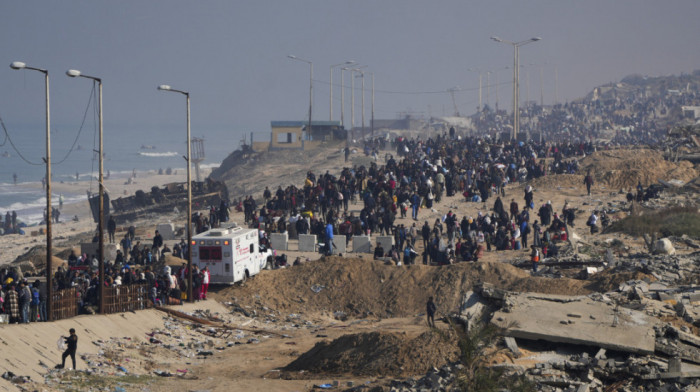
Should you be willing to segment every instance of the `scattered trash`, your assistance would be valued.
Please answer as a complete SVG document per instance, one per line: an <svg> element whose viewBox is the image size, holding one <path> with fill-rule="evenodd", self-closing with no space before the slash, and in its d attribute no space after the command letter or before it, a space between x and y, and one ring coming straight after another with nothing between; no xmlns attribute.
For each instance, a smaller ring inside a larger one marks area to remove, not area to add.
<svg viewBox="0 0 700 392"><path fill-rule="evenodd" d="M312 284L311 289L314 293L318 293L322 291L325 287L326 286L320 285L313 285Z"/></svg>

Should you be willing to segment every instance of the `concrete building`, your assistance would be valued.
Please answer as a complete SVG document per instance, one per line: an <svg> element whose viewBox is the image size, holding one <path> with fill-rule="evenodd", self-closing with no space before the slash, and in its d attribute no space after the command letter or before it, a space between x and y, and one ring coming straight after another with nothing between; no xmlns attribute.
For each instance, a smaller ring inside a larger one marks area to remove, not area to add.
<svg viewBox="0 0 700 392"><path fill-rule="evenodd" d="M294 149L302 150L316 147L319 144L324 141L337 140L345 140L347 133L341 126L339 121L312 121L310 130L307 129L309 125L307 121L271 121L271 137L269 146L269 150Z"/></svg>

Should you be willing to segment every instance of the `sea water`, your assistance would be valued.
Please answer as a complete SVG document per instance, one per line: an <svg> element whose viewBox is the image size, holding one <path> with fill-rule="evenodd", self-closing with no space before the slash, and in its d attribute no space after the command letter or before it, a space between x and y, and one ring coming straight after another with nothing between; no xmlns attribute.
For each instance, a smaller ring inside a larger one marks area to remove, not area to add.
<svg viewBox="0 0 700 392"><path fill-rule="evenodd" d="M0 213L5 217L6 212L16 211L19 220L28 225L41 223L46 205L46 190L41 186L47 170L42 158L46 156L45 129L7 129L14 147L5 137L5 133L0 127ZM126 180L135 172L176 170L184 175L186 168L186 130L155 130L145 131L105 129L103 143L103 176L111 178L122 178ZM52 205L57 207L61 195L65 204L86 200L88 191L94 193L98 191L98 143L94 130L83 130L77 139L77 130L66 127L52 127L51 140L52 184L75 182L76 178L86 187L76 194L65 193L58 195L52 187ZM230 153L238 147L239 138L235 136L224 138L205 135L203 144L206 156L199 167L216 167ZM218 133L210 131L210 135Z"/></svg>

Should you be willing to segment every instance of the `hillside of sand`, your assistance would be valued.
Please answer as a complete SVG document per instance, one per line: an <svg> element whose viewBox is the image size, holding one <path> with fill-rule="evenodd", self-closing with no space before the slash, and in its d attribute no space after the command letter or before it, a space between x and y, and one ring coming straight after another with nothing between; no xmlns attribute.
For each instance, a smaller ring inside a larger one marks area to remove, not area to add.
<svg viewBox="0 0 700 392"><path fill-rule="evenodd" d="M147 334L153 327L165 332L174 325L174 320L153 312L137 312L147 330L117 332L85 326L83 345L89 346L91 341L113 345L109 350L91 347L90 355L123 350L121 364L134 376L143 374L149 385L130 384L114 369L110 376L125 390L171 391L176 390L240 390L265 391L312 390L314 385L336 379L365 383L390 375L414 375L423 373L430 366L439 367L454 354L455 348L428 334L423 314L427 296L437 297L438 317L455 310L461 301L461 293L483 282L508 290L574 295L584 295L597 291L615 290L622 282L634 279L653 279L640 273L616 274L604 271L586 280L562 278L532 277L529 271L514 267L510 263L527 259L527 252L487 252L482 262L438 267L421 265L397 267L370 260L370 255L318 259L317 254L292 251L286 251L292 261L297 255L312 260L295 267L263 272L242 286L218 288L212 297L229 306L220 316L232 328L260 328L271 332L254 338L249 335L212 338L204 335L209 328L196 324L179 327L197 341L212 340L213 356L190 358L164 349L180 347L184 333L158 334L159 343L150 343ZM288 153L244 163L227 182L244 184L258 198L267 183L272 189L278 185L301 184L307 171L337 173L345 164L338 145L310 154ZM552 186L535 185L535 202L551 200L558 211L566 199L581 210L624 201L624 195L611 194L611 189L601 180L594 185L592 197L586 197L582 180L567 182L570 176L549 176ZM459 216L474 216L480 211L489 211L493 203L468 203L459 195L445 199L432 210L420 210L419 219L434 221L451 208ZM43 330L31 335L20 335L17 340L5 339L6 343L37 347L44 364L58 354L52 347L60 330ZM604 241L615 238L623 242L627 249L620 251L620 257L643 251L642 240L623 235L598 235L593 239L583 230L585 214L578 214L575 229L585 240ZM595 167L613 169L639 157L631 151L621 162L617 156L600 155ZM513 184L506 188L506 199L522 199L522 184ZM153 377L152 369L167 369L172 373L187 371L188 377ZM77 233L58 229L61 245L70 245ZM31 366L34 379L47 370L29 357L24 365ZM156 221L136 222L146 241ZM27 257L42 258L37 252L26 252L33 246L41 246L41 238L34 237L34 243L23 243ZM664 168L667 162L658 161L659 175L668 175L685 162ZM369 158L353 153L350 164L368 164ZM242 213L232 212L232 221L243 222ZM85 324L81 318L61 324L63 329L72 323ZM19 354L5 350L7 362ZM149 363L149 370L128 364ZM66 373L65 382L73 382L74 373ZM182 226L183 217L172 216L175 223ZM118 363L101 360L112 370ZM116 338L134 340L133 347ZM410 219L398 219L396 223L411 224ZM362 205L351 205L351 211L358 212ZM417 339L430 343L428 347L418 345ZM96 324L101 317L122 316L94 316ZM22 326L8 326L14 330ZM232 197L241 197L232 191Z"/></svg>

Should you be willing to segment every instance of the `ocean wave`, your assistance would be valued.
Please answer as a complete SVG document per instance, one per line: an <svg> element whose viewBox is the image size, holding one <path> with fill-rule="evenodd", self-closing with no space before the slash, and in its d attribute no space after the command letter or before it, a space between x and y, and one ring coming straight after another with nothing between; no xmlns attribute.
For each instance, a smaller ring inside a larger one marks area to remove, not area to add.
<svg viewBox="0 0 700 392"><path fill-rule="evenodd" d="M18 211L18 213L22 211L40 208L43 214L43 208L46 207L46 197L44 196L28 201L14 202L6 206L0 206L0 211L4 212L9 211ZM64 204L70 204L82 201L87 200L87 195L73 195L71 196L64 196ZM59 206L59 194L52 194L52 206Z"/></svg>
<svg viewBox="0 0 700 392"><path fill-rule="evenodd" d="M179 154L176 152L138 152L137 154L141 156L154 157L169 157L176 156Z"/></svg>

